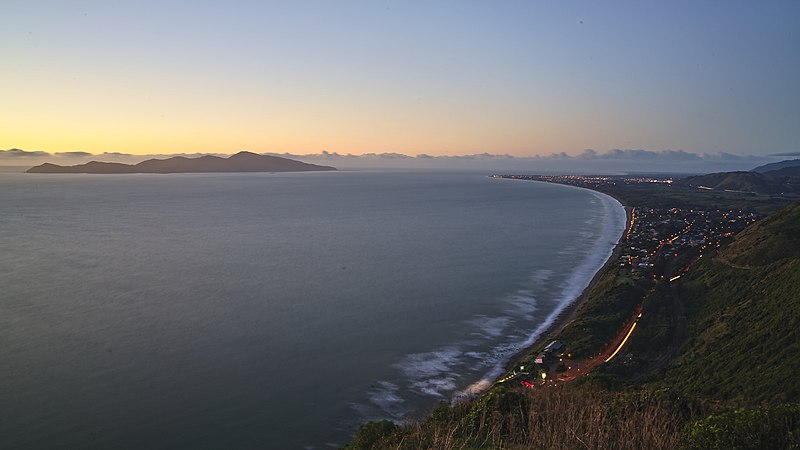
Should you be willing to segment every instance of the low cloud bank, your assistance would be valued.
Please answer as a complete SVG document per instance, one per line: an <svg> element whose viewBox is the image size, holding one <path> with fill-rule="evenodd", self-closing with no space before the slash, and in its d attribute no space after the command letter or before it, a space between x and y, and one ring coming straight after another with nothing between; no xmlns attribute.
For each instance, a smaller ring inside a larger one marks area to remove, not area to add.
<svg viewBox="0 0 800 450"><path fill-rule="evenodd" d="M711 153L695 153L679 150L614 149L604 152L588 149L576 155L570 155L562 152L543 156L520 157L503 154L486 153L455 156L433 156L425 154L411 156L394 153L375 153L360 155L329 153L299 155L286 153L274 155L293 158L312 163L330 165L343 169L358 168L454 169L503 171L511 173L530 172L555 173L561 172L578 173L603 173L607 174L629 172L694 173L704 173L724 171L749 170L760 165L781 160L780 156L737 155L725 152Z"/></svg>
<svg viewBox="0 0 800 450"><path fill-rule="evenodd" d="M543 156L519 157L506 154L485 153L455 156L435 156L424 154L413 156L397 153L370 153L361 155L343 154L325 151L315 154L266 153L311 163L329 165L342 169L432 169L501 171L511 173L601 173L605 174L631 172L700 173L741 170L749 170L757 166L781 160L799 153L785 153L761 156L753 155L737 155L725 152L709 153L696 153L679 150L614 149L604 152L588 149L576 155L570 155L562 152ZM152 158L162 159L174 156L196 157L209 154L227 156L223 153L160 154L138 155L115 152L107 152L96 154L80 151L50 153L43 151L30 151L14 148L0 151L0 165L30 166L46 162L58 164L79 164L94 160L108 162L135 163Z"/></svg>
<svg viewBox="0 0 800 450"><path fill-rule="evenodd" d="M15 148L4 150L0 149L0 165L33 165L48 162L56 164L79 164L91 161L114 162L133 164L149 159L163 159L176 156L193 157L208 155L215 155L225 157L230 155L221 153L187 153L165 154L147 154L143 155L114 152L93 153L82 151L59 152L31 151Z"/></svg>

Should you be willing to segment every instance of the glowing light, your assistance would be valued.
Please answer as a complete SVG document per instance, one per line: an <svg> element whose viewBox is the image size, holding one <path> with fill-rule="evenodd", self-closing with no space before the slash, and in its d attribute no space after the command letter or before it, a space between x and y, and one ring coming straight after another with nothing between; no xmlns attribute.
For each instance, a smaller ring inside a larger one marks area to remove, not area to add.
<svg viewBox="0 0 800 450"><path fill-rule="evenodd" d="M609 362L622 348L636 327L637 323L638 322L634 322L630 329L623 340L617 348L604 362Z"/></svg>

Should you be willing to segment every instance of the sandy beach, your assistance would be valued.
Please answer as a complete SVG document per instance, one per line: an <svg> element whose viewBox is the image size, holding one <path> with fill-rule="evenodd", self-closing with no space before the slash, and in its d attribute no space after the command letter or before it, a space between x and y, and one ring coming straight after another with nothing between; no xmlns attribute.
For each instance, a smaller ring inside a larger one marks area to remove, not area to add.
<svg viewBox="0 0 800 450"><path fill-rule="evenodd" d="M471 399L479 396L491 387L508 372L518 366L521 360L559 333L562 329L574 319L591 291L602 276L618 258L621 250L620 244L631 223L631 210L622 200L608 194L594 190L562 183L561 186L589 191L604 201L616 203L615 207L623 207L625 215L625 225L620 235L615 237L616 242L606 257L596 270L592 271L587 283L586 278L576 278L586 273L581 274L580 266L576 271L574 283L568 285L565 289L565 296L567 300L544 320L544 326L531 330L531 339L510 357L506 361L501 367L502 371L491 372L478 381L453 396L452 402L457 403ZM578 293L566 293L577 286L583 286ZM530 181L529 182L545 183L545 181ZM584 261L584 265L592 263L589 261Z"/></svg>
<svg viewBox="0 0 800 450"><path fill-rule="evenodd" d="M625 209L626 219L625 229L617 242L613 248L611 254L582 291L575 299L567 304L561 311L556 314L555 318L549 326L543 330L537 339L531 344L511 357L505 366L507 372L518 366L520 361L536 349L542 346L547 341L551 339L570 323L574 320L578 312L592 290L596 285L598 281L618 258L620 254L622 238L631 226L631 207L621 199L611 195L597 191L590 190L601 195L613 198ZM587 189L582 187L571 186L580 189Z"/></svg>

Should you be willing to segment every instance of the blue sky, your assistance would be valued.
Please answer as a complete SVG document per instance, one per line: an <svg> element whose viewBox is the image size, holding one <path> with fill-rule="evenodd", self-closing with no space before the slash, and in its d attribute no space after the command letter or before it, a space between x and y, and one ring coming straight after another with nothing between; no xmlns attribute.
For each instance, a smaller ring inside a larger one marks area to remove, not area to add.
<svg viewBox="0 0 800 450"><path fill-rule="evenodd" d="M261 152L319 153L324 150L342 153L398 152L406 154L459 155L485 152L529 156L565 152L574 156L588 148L604 151L617 148L762 155L800 150L800 2L571 2L370 2L364 1L288 2L154 2L4 1L0 8L0 54L6 63L0 93L6 105L0 113L0 147L30 150L145 153L232 152L244 149Z"/></svg>

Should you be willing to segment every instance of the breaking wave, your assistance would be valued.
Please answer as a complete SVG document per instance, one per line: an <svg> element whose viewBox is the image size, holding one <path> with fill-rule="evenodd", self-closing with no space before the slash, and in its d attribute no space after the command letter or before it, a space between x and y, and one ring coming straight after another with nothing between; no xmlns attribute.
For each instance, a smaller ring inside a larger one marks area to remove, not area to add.
<svg viewBox="0 0 800 450"><path fill-rule="evenodd" d="M612 254L613 248L625 230L626 216L623 206L612 197L590 190L594 197L591 202L600 204L601 213L586 221L587 226L599 221L603 226L598 233L581 232L573 245L558 253L573 255L580 254L583 258L578 266L565 276L550 269L537 270L528 279L529 288L519 290L501 299L499 312L495 315L477 315L463 322L468 339L426 352L408 354L392 365L400 375L400 382L381 381L369 394L370 410L378 410L383 417L398 421L411 411L406 404L406 398L427 398L457 402L474 396L487 389L504 371L504 366L512 356L533 344L555 321L567 306L575 301ZM353 405L358 410L365 409L364 405Z"/></svg>

